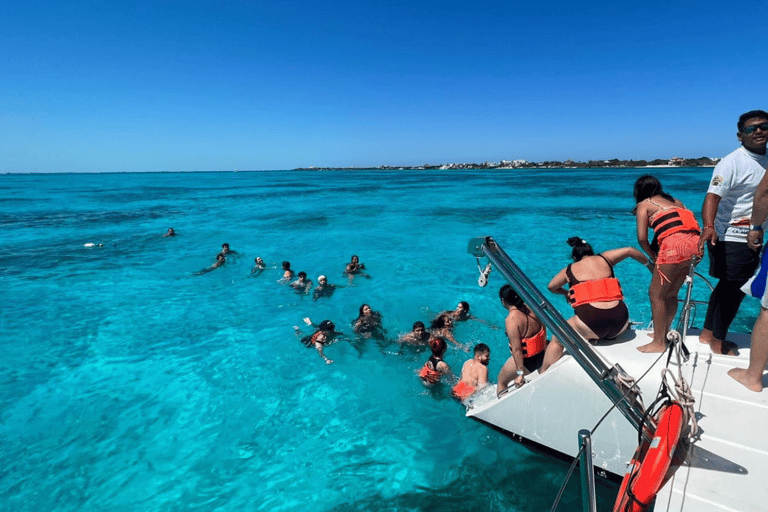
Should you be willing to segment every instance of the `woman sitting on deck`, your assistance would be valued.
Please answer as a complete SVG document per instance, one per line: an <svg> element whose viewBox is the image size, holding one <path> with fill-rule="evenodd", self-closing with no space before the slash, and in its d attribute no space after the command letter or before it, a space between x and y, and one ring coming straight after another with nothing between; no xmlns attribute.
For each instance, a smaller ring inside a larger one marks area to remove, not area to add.
<svg viewBox="0 0 768 512"><path fill-rule="evenodd" d="M623 295L620 285L613 272L613 266L629 257L653 269L650 260L634 247L627 247L610 250L595 256L591 246L584 240L579 237L570 237L567 242L572 248L572 257L574 262L563 269L552 279L547 288L552 292L564 295L574 309L574 316L567 321L586 340L613 339L625 331L629 325L629 314L623 299ZM546 350L540 373L545 371L563 355L564 346L553 336ZM569 291L564 288L565 284L569 284Z"/></svg>
<svg viewBox="0 0 768 512"><path fill-rule="evenodd" d="M664 352L668 344L666 337L677 311L678 301L678 293L689 271L692 257L701 255L698 245L699 236L701 231L693 213L685 208L683 204L662 190L662 186L658 179L650 175L644 175L637 179L634 188L634 196L637 204L633 212L636 216L637 234L638 243L656 264L649 290L654 330L652 342L637 348L642 352ZM655 248L648 240L648 228L654 230L659 245Z"/></svg>
<svg viewBox="0 0 768 512"><path fill-rule="evenodd" d="M507 390L508 385L513 381L519 388L524 382L524 375L536 370L542 365L547 343L545 327L532 311L525 305L522 299L508 283L500 288L499 295L502 305L509 311L505 321L505 331L509 342L510 356L502 367L498 375L497 395L500 395Z"/></svg>

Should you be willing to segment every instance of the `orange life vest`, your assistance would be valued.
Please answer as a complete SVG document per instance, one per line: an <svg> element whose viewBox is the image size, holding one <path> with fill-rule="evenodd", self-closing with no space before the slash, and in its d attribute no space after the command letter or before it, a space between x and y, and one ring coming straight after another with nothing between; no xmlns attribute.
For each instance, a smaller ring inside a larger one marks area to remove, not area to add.
<svg viewBox="0 0 768 512"><path fill-rule="evenodd" d="M689 210L682 208L671 208L664 211L652 222L651 227L654 231L660 243L666 237L675 233L688 231L693 232L700 233L700 227L693 213Z"/></svg>
<svg viewBox="0 0 768 512"><path fill-rule="evenodd" d="M422 367L419 373L419 377L426 382L432 384L439 382L442 374L439 370L438 372L437 366L441 360L435 360L431 357L430 359L433 363L434 369L428 366L429 361Z"/></svg>
<svg viewBox="0 0 768 512"><path fill-rule="evenodd" d="M317 331L311 336L310 341L311 344L317 343L324 344L323 341L327 341L327 339L322 341L318 340L323 333L323 331Z"/></svg>
<svg viewBox="0 0 768 512"><path fill-rule="evenodd" d="M543 351L546 347L546 328L542 325L538 333L528 338L524 338L521 342L522 353L524 358L532 357Z"/></svg>
<svg viewBox="0 0 768 512"><path fill-rule="evenodd" d="M584 281L574 285L570 289L568 293L568 300L572 307L575 307L583 304L597 302L609 302L623 299L623 293L619 281L614 277L609 277L600 279Z"/></svg>

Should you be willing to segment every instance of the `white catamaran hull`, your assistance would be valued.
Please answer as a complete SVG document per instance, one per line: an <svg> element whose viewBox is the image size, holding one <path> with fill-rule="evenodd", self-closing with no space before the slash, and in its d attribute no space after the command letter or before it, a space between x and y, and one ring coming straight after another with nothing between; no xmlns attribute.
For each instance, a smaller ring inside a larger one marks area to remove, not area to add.
<svg viewBox="0 0 768 512"><path fill-rule="evenodd" d="M658 494L655 511L676 512L741 511L745 512L768 511L768 495L764 486L768 480L768 392L756 393L749 391L727 375L728 368L748 366L749 340L747 335L728 337L740 345L740 357L712 354L709 347L698 342L698 333L689 333L685 342L691 353L689 360L682 365L682 372L693 391L697 421L703 432L694 442L685 462ZM566 355L544 374L532 373L522 387L514 389L499 399L495 397L495 386L490 386L469 400L467 415L509 435L512 439L568 461L576 457L578 450L578 430L592 430L613 404L573 359ZM618 481L624 476L638 443L637 431L617 409L613 409L592 435L593 456L596 474L609 480ZM616 363L637 380L653 365L639 384L646 407L654 400L661 384L661 371L666 365L667 355L658 360L658 354L642 354L635 347L650 342L647 331L628 331L613 342L602 342L594 349L611 365ZM678 375L674 356L669 368Z"/></svg>

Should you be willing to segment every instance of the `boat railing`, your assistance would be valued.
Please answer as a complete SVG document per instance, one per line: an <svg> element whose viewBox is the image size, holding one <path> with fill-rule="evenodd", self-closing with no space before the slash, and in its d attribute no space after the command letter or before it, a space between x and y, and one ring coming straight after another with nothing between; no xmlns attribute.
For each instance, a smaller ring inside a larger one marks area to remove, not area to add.
<svg viewBox="0 0 768 512"><path fill-rule="evenodd" d="M515 290L546 327L563 344L567 351L633 426L637 430L641 429L644 408L636 393L630 391L625 382L632 380L617 363L610 367L595 350L568 324L566 320L544 296L510 257L491 237L481 237L470 240L468 251L478 259L486 257ZM487 281L487 273L481 270L481 286Z"/></svg>

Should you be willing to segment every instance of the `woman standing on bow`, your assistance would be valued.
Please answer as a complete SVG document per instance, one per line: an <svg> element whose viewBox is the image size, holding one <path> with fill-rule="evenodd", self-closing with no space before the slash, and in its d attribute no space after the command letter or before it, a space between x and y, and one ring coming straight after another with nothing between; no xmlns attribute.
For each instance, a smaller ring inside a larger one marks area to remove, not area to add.
<svg viewBox="0 0 768 512"><path fill-rule="evenodd" d="M636 206L633 212L636 216L637 238L639 244L652 260L656 263L653 277L649 289L654 331L652 343L637 347L642 352L662 352L666 349L667 335L677 311L678 293L689 271L691 258L701 255L698 245L701 230L692 211L686 209L682 203L662 190L662 186L658 179L650 175L644 175L637 179L634 188ZM654 229L656 244L648 242L648 228Z"/></svg>

